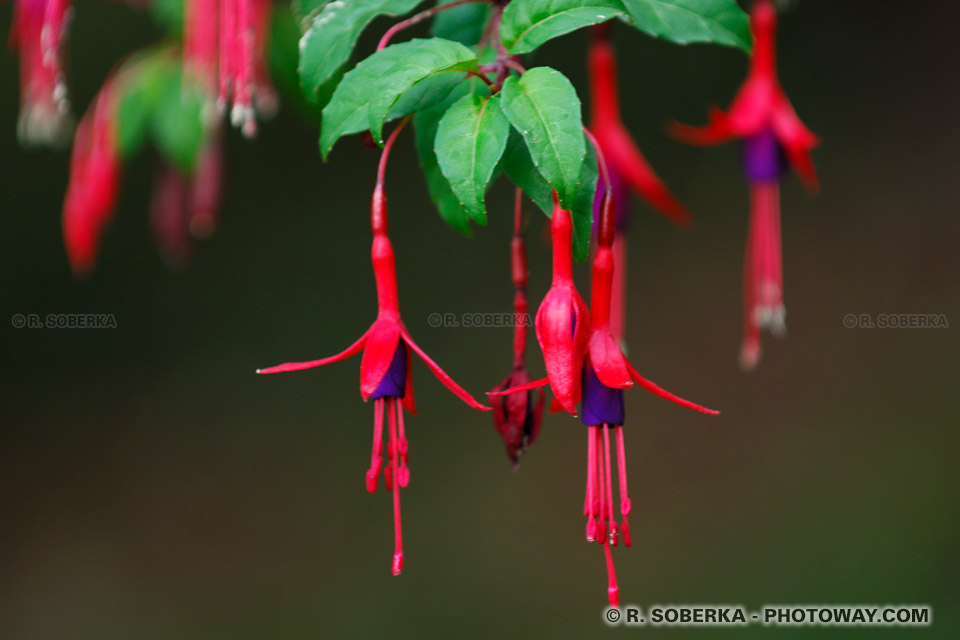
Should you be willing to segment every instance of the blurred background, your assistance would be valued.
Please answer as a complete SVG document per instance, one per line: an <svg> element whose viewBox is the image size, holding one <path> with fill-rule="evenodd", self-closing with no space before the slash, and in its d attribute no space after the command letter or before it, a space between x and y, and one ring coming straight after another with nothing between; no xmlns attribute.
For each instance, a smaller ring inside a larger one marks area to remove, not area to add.
<svg viewBox="0 0 960 640"><path fill-rule="evenodd" d="M354 341L375 317L368 210L378 155L353 138L340 143L325 166L317 155L316 126L288 102L254 142L227 135L227 176L220 228L180 273L166 269L149 235L147 208L153 158L145 154L125 169L121 200L92 278L74 281L62 248L60 214L69 154L21 149L16 142L17 66L10 52L0 55L0 300L5 376L0 401L0 638L223 638L593 636L603 633L606 579L602 551L583 541L584 428L564 414L547 417L539 440L514 474L489 416L470 411L437 383L420 363L413 365L420 415L407 421L412 482L402 494L407 564L401 578L390 577L392 519L389 497L364 491L374 408L359 401L357 359L302 373L257 378L256 367L332 354ZM824 190L810 198L794 177L783 186L785 285L789 335L782 341L765 338L765 358L752 375L738 368L747 194L735 145L704 150L675 144L662 131L668 118L699 124L711 103L726 105L745 73L744 55L721 47L669 45L618 27L624 116L654 167L698 218L694 230L681 232L638 203L630 239L628 335L631 358L643 374L681 395L724 411L712 420L637 391L628 392L627 446L634 547L613 549L624 604L661 603L930 603L934 627L886 634L946 638L959 636L960 498L958 371L960 344L958 169L960 94L955 29L960 12L951 2L807 1L781 17L781 79L799 114L825 141L815 155ZM476 396L509 373L511 329L430 328L430 313L510 312L511 190L503 180L490 192L490 225L468 240L448 229L431 206L409 134L401 137L387 180L405 323L421 346ZM116 60L160 35L148 16L119 3L80 3L73 26L71 75L76 110L84 109ZM14 329L13 313L113 313L118 327L101 330ZM938 329L848 329L842 319L850 314L943 313L951 326ZM585 32L546 45L536 58L568 73L583 93ZM549 247L540 240L544 217L530 210L531 303L536 305L549 285ZM708 630L711 635L819 635L820 629ZM705 630L646 628L620 632L682 638ZM370 52L389 22L381 19L368 30L360 49ZM846 637L874 637L875 629L833 629ZM542 357L530 346L532 374L543 373ZM0 32L9 32L10 10L2 8ZM586 293L589 271L581 265L576 276Z"/></svg>

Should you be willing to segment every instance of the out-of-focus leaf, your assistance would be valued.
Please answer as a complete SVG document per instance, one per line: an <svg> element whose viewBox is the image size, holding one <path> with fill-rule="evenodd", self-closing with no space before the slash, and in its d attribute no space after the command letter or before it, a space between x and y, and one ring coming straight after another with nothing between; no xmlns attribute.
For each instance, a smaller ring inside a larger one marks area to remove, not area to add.
<svg viewBox="0 0 960 640"><path fill-rule="evenodd" d="M149 5L150 13L154 19L158 23L172 35L178 36L182 34L184 19L184 0L152 0Z"/></svg>
<svg viewBox="0 0 960 640"><path fill-rule="evenodd" d="M119 90L116 125L117 143L122 158L129 158L135 154L146 140L150 130L152 117L158 101L163 94L169 77L179 62L177 58L170 55L169 50L163 49L130 59L118 72Z"/></svg>
<svg viewBox="0 0 960 640"><path fill-rule="evenodd" d="M156 146L166 160L185 173L191 173L195 166L197 154L203 141L204 131L201 117L203 102L202 97L198 92L182 90L180 65L176 65L166 77L151 118L153 136Z"/></svg>

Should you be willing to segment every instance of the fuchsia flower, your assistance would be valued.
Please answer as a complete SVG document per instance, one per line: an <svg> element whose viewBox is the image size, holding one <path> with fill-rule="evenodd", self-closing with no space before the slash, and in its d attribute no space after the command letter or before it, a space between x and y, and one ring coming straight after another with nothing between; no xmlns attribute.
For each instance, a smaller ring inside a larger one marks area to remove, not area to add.
<svg viewBox="0 0 960 640"><path fill-rule="evenodd" d="M692 217L686 209L669 191L653 171L622 122L619 105L616 58L612 43L612 26L608 23L593 27L588 55L591 104L591 123L589 128L595 145L600 149L607 162L607 179L615 195L617 232L613 246L616 261L619 267L615 272L611 305L611 331L621 346L625 345L626 301L626 269L627 247L626 234L630 224L629 195L628 188L632 190L652 207L674 223L684 227L692 224ZM605 182L600 177L594 204L594 235L599 218Z"/></svg>
<svg viewBox="0 0 960 640"><path fill-rule="evenodd" d="M208 96L215 98L219 90L218 59L220 44L220 21L218 0L186 0L184 8L183 50L184 77L195 87Z"/></svg>
<svg viewBox="0 0 960 640"><path fill-rule="evenodd" d="M222 174L222 152L220 143L218 139L207 142L198 155L196 168L192 174L186 174L176 167L161 162L156 174L151 198L150 217L153 234L166 262L173 267L182 266L191 258L193 246L192 239L209 237L215 228L220 198Z"/></svg>
<svg viewBox="0 0 960 640"><path fill-rule="evenodd" d="M67 88L63 72L64 44L72 11L69 0L14 0L14 20L10 42L19 49L20 69L20 114L18 124L18 135L22 143L58 145L68 141L72 125Z"/></svg>
<svg viewBox="0 0 960 640"><path fill-rule="evenodd" d="M121 176L121 165L116 139L117 75L107 81L78 125L71 156L69 182L63 208L63 232L68 257L75 275L82 276L88 275L95 262L102 232L112 216L115 207Z"/></svg>
<svg viewBox="0 0 960 640"><path fill-rule="evenodd" d="M612 333L610 323L613 277L615 270L614 240L616 235L615 196L609 187L604 195L597 237L597 247L593 262L591 301L591 321L587 355L582 370L583 399L581 420L588 428L587 476L584 514L587 518L586 539L603 545L608 569L608 596L611 606L618 607L619 593L610 547L618 544L618 526L615 520L612 478L610 431L614 431L616 440L621 522L619 528L626 546L633 544L627 518L632 508L627 491L626 463L623 432L624 414L623 391L635 382L652 393L682 406L713 415L720 413L683 399L668 392L641 376L625 357L617 340Z"/></svg>
<svg viewBox="0 0 960 640"><path fill-rule="evenodd" d="M618 93L616 58L610 39L611 24L603 24L593 28L588 57L591 103L591 120L589 128L597 140L608 163L611 180L617 187L623 182L651 206L673 222L682 226L688 226L693 222L690 213L669 191L652 169L622 122L620 111ZM621 206L626 205L626 198L620 198Z"/></svg>
<svg viewBox="0 0 960 640"><path fill-rule="evenodd" d="M119 101L129 83L137 78L142 66L135 62L122 67L107 79L77 128L71 157L69 181L63 209L63 226L65 245L72 270L79 277L87 276L95 264L103 232L113 216L121 183L122 164L116 129ZM157 171L151 198L150 217L152 232L168 264L175 266L185 263L191 253L191 237L208 237L215 227L219 207L223 169L221 144L219 130L206 138L197 156L195 169L189 174L171 165L163 164Z"/></svg>
<svg viewBox="0 0 960 640"><path fill-rule="evenodd" d="M218 109L222 114L229 110L231 123L242 130L245 136L250 137L256 134L256 113L271 117L277 108L277 97L266 68L266 56L272 6L271 0L219 0L219 31L213 27L215 0L187 0L191 6L187 12L187 26L195 28L197 36L187 39L196 43L189 51L198 58L198 66L204 66L209 58L212 47L217 46L219 50L218 71ZM216 44L210 39L220 36Z"/></svg>
<svg viewBox="0 0 960 640"><path fill-rule="evenodd" d="M539 433L542 420L544 396L543 390L539 390L539 398L534 405L533 390L527 390L503 396L491 395L495 427L504 440L508 455L516 470L519 459L534 443ZM526 293L528 274L526 253L522 232L522 192L518 187L515 200L515 225L511 248L511 272L515 289L514 308L514 359L512 371L508 377L494 388L494 392L525 385L529 382L525 361L528 308Z"/></svg>
<svg viewBox="0 0 960 640"><path fill-rule="evenodd" d="M383 183L386 161L396 137L407 120L403 120L386 142L381 159L377 184L372 197L371 225L373 232L372 260L378 295L378 315L376 321L355 343L339 354L315 361L285 364L258 370L261 375L313 368L342 360L362 352L360 371L360 392L363 400L375 399L375 417L371 464L366 474L366 489L372 493L376 490L382 461L383 413L386 408L389 426L388 464L383 470L386 490L393 492L395 535L395 550L392 566L393 575L399 575L403 566L403 560L399 489L407 486L410 475L407 463L408 445L404 430L403 407L415 414L411 372L411 350L418 355L442 384L472 408L487 411L492 409L481 404L451 379L412 339L401 318L399 310L394 250L388 235L387 203Z"/></svg>
<svg viewBox="0 0 960 640"><path fill-rule="evenodd" d="M751 212L744 275L744 334L740 358L742 366L749 369L756 365L761 355L760 332L765 327L777 335L785 332L781 248L779 182L790 165L811 191L818 189L818 178L809 152L818 145L818 138L803 125L781 87L776 72L775 53L776 12L770 0L756 0L751 16L754 45L749 74L727 113L711 108L708 125L699 128L675 124L671 128L676 137L688 143L704 145L719 144L738 137L743 140L743 168L751 187Z"/></svg>
<svg viewBox="0 0 960 640"><path fill-rule="evenodd" d="M587 475L584 514L587 518L586 539L603 544L608 572L608 598L611 606L619 607L619 592L610 547L618 544L621 531L625 546L631 546L632 541L627 517L632 509L627 489L623 426L625 417L623 391L635 383L657 395L682 406L713 415L720 413L678 397L641 376L626 358L611 330L610 320L615 256L613 249L616 233L615 198L604 159L601 152L598 157L607 188L603 196L594 260L591 299L592 314L588 314L568 277L571 255L569 214L555 206L552 221L554 244L554 284L551 290L555 299L548 307L546 298L537 319L538 334L548 368L548 378L493 392L491 397L504 396L544 385L548 380L555 393L551 364L564 386L561 391L569 402L572 398L582 399L581 422L588 427ZM619 528L614 515L610 434L611 429L615 434L618 462L621 522ZM576 382L571 384L567 378L575 371ZM577 337L577 330L586 332L584 337Z"/></svg>
<svg viewBox="0 0 960 640"><path fill-rule="evenodd" d="M580 401L581 393L580 371L586 351L589 323L589 312L573 281L572 270L572 220L569 212L561 208L554 192L554 207L551 219L553 254L553 277L551 287L541 303L535 321L535 330L544 358L548 378L531 384L541 386L548 381L557 404L573 416L577 415L576 404Z"/></svg>

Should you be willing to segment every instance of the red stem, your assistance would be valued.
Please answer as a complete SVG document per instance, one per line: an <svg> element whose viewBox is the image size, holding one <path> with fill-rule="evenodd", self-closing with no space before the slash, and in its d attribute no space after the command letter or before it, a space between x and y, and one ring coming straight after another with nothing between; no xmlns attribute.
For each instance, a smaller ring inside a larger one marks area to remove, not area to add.
<svg viewBox="0 0 960 640"><path fill-rule="evenodd" d="M608 192L612 190L612 186L606 160L601 147L598 141L591 131L585 126L583 128L585 135L591 143L595 150L597 155L600 172L606 186Z"/></svg>
<svg viewBox="0 0 960 640"><path fill-rule="evenodd" d="M570 213L562 208L558 201L556 191L553 192L554 204L551 221L553 261L553 285L563 282L572 282L572 221Z"/></svg>

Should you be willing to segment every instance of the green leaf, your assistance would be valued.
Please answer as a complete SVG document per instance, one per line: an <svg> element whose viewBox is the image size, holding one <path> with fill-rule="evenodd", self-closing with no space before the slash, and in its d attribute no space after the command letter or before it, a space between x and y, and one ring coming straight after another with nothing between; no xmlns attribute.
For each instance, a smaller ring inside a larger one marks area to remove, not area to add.
<svg viewBox="0 0 960 640"><path fill-rule="evenodd" d="M204 131L201 117L203 100L199 92L182 90L180 65L176 65L168 75L153 112L151 121L154 140L158 149L168 161L186 173L191 173L195 165L196 157L204 137Z"/></svg>
<svg viewBox="0 0 960 640"><path fill-rule="evenodd" d="M379 78L373 88L368 109L369 125L373 138L378 144L382 144L382 133L383 125L388 115L404 94L420 82L443 72L476 69L476 54L469 48L459 43L437 38L416 41L416 46L401 56L393 66Z"/></svg>
<svg viewBox="0 0 960 640"><path fill-rule="evenodd" d="M490 5L485 2L475 2L442 11L434 17L431 28L431 35L458 42L468 46L473 46L479 43L490 14ZM438 0L437 5L447 4L449 0Z"/></svg>
<svg viewBox="0 0 960 640"><path fill-rule="evenodd" d="M153 0L150 4L149 9L150 13L154 20L173 35L179 35L182 33L184 21L184 0Z"/></svg>
<svg viewBox="0 0 960 640"><path fill-rule="evenodd" d="M604 22L613 18L626 15L626 10L620 0L513 0L505 7L500 30L502 42L512 54L526 53L535 49L550 39L566 34L583 27Z"/></svg>
<svg viewBox="0 0 960 640"><path fill-rule="evenodd" d="M135 154L146 140L154 110L159 99L164 92L168 80L179 60L169 55L169 51L164 49L133 56L119 71L121 94L118 105L117 118L117 128L118 146L122 157L129 158Z"/></svg>
<svg viewBox="0 0 960 640"><path fill-rule="evenodd" d="M503 169L508 178L526 194L543 212L547 217L551 217L553 208L552 188L537 169L521 136L514 130L511 134L504 157ZM583 262L588 258L593 219L593 207L598 175L597 159L592 145L587 145L587 153L582 168L573 207L570 211L574 227L573 251L576 261Z"/></svg>
<svg viewBox="0 0 960 640"><path fill-rule="evenodd" d="M468 78L457 86L443 101L432 107L417 113L413 120L416 133L416 141L421 167L424 173L430 195L443 219L453 228L468 237L472 235L469 216L465 208L457 198L440 168L434 148L436 133L440 120L451 105L465 95L479 92L486 93L486 87L478 78Z"/></svg>
<svg viewBox="0 0 960 640"><path fill-rule="evenodd" d="M299 43L300 61L298 69L302 87L308 99L314 100L323 84L335 74L339 68L348 61L358 38L368 24L380 15L397 16L410 12L424 0L339 0L325 4L315 16Z"/></svg>
<svg viewBox="0 0 960 640"><path fill-rule="evenodd" d="M484 198L495 169L505 149L511 126L501 111L498 97L481 98L475 94L466 96L451 106L439 123L435 141L435 152L441 169L456 196L465 207L469 215L480 225L486 225L487 219Z"/></svg>
<svg viewBox="0 0 960 640"><path fill-rule="evenodd" d="M290 10L296 21L300 32L305 33L309 28L314 18L330 0L291 0L290 5Z"/></svg>
<svg viewBox="0 0 960 640"><path fill-rule="evenodd" d="M751 49L751 39L748 16L742 11L735 0L622 0L634 27L651 35L667 39L680 44L699 42L709 42L738 47L746 51Z"/></svg>
<svg viewBox="0 0 960 640"><path fill-rule="evenodd" d="M509 77L502 87L502 107L508 119L520 133L525 141L535 166L557 192L561 205L568 209L573 206L586 153L580 101L571 83L562 73L548 67L538 67L527 71L520 79Z"/></svg>
<svg viewBox="0 0 960 640"><path fill-rule="evenodd" d="M587 154L582 169L576 197L571 212L573 227L573 252L575 260L582 262L586 260L589 254L593 222L594 202L598 180L598 165L595 150L591 144L587 144Z"/></svg>
<svg viewBox="0 0 960 640"><path fill-rule="evenodd" d="M268 62L272 78L284 86L297 88L298 79L297 70L299 54L297 47L299 36L299 31L296 18L292 10L282 5L278 5L272 10L268 54Z"/></svg>
<svg viewBox="0 0 960 640"><path fill-rule="evenodd" d="M391 70L398 60L427 41L419 38L409 41L389 46L365 59L343 77L323 111L323 117L320 136L321 155L326 159L335 143L340 137L369 129L368 106L378 80ZM388 120L419 111L433 105L447 96L455 85L463 79L456 74L438 74L416 85L395 103L388 116Z"/></svg>

